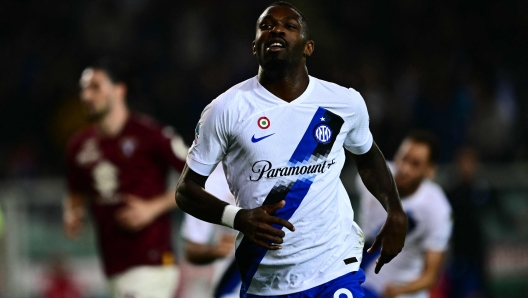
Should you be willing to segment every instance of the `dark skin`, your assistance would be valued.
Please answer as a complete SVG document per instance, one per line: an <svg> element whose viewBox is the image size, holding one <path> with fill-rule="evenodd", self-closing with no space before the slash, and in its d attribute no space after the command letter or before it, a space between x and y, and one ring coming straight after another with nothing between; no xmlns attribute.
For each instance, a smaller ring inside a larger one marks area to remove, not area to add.
<svg viewBox="0 0 528 298"><path fill-rule="evenodd" d="M309 80L305 59L314 52L314 42L308 39L299 14L289 6L277 5L266 9L260 17L257 23L256 37L253 43L253 52L259 63L258 79L261 85L277 97L287 102L291 102L300 96L307 88ZM375 271L377 273L385 263L390 262L403 248L407 224L407 218L400 201L393 178L377 145L373 144L372 148L364 155L352 155L362 179L368 189L380 202L388 212L387 220L369 251L373 252L382 247ZM286 228L293 232L295 228L289 221L270 215L287 204L284 200L276 204L263 206L253 209L242 209L236 214L234 228L243 233L245 238L269 250L281 249L285 233L281 230L271 226L277 224ZM207 177L198 174L186 166L177 187L176 200L180 208L193 216L210 223L221 224L221 218L226 203L206 192L204 188Z"/></svg>

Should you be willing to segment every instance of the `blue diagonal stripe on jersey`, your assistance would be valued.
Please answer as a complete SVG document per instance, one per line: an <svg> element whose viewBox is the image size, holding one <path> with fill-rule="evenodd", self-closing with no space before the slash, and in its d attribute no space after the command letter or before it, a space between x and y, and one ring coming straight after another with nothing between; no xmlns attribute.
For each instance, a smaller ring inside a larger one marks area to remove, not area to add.
<svg viewBox="0 0 528 298"><path fill-rule="evenodd" d="M242 293L246 293L253 277L267 251L268 250L244 238L236 251L236 258L242 278ZM303 178L296 181L291 188L284 199L287 202L285 206L272 215L288 220L298 208L303 199L308 192L315 176L316 175L310 175L309 177ZM269 195L263 205L269 205L265 202L269 199L275 200ZM282 226L276 225L272 226L278 229L282 229Z"/></svg>
<svg viewBox="0 0 528 298"><path fill-rule="evenodd" d="M341 128L344 122L341 117L323 108L319 107L315 113L302 138L289 160L290 166L309 161L312 156L327 156L330 151ZM306 196L316 176L312 174L310 175L301 175L296 181L286 185L280 182L275 185L266 198L263 205L270 205L285 200L287 204L273 215L284 219L289 220L301 204L303 200ZM267 251L266 249L253 243L244 237L236 251L236 258L242 279L241 297L244 297L259 266ZM322 122L327 123L333 132L332 140L326 144L319 144L313 135L314 128ZM273 225L275 228L282 229L282 227Z"/></svg>
<svg viewBox="0 0 528 298"><path fill-rule="evenodd" d="M240 273L235 262L234 258L229 266L224 272L218 284L215 289L213 297L216 298L220 298L226 295L233 294L234 292L241 282Z"/></svg>
<svg viewBox="0 0 528 298"><path fill-rule="evenodd" d="M326 109L319 107L311 121L300 142L289 161L292 166L298 163L302 163L308 160L311 156L318 144L318 143L313 136L313 132L315 128L321 121L327 111Z"/></svg>

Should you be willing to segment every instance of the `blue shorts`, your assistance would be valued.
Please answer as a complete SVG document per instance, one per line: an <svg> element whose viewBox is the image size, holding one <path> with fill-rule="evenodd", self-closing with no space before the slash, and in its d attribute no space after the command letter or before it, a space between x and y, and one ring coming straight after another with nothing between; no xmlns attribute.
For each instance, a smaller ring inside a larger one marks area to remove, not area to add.
<svg viewBox="0 0 528 298"><path fill-rule="evenodd" d="M364 298L364 293L361 285L365 280L365 274L361 268L357 272L349 273L330 281L326 283L304 291L290 294L275 296L262 296L243 293L241 292L241 297L246 298L323 298Z"/></svg>

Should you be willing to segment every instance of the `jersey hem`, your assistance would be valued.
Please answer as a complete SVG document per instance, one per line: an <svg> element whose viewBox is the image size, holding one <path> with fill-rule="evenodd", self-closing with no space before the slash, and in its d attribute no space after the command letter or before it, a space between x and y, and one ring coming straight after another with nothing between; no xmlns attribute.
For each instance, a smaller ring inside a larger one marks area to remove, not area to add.
<svg viewBox="0 0 528 298"><path fill-rule="evenodd" d="M207 165L199 162L193 159L189 156L187 156L186 161L187 165L195 172L203 176L209 176L213 171L216 166L216 164L211 165Z"/></svg>
<svg viewBox="0 0 528 298"><path fill-rule="evenodd" d="M331 274L325 274L322 278L318 278L316 283L312 284L303 285L296 288L292 288L284 290L272 290L256 292L251 290L251 285L247 292L248 294L260 296L273 296L293 294L308 290L316 287L331 281L335 279L355 271L358 271L360 267L360 262L352 264L338 271ZM357 255L355 256L361 257L361 255Z"/></svg>

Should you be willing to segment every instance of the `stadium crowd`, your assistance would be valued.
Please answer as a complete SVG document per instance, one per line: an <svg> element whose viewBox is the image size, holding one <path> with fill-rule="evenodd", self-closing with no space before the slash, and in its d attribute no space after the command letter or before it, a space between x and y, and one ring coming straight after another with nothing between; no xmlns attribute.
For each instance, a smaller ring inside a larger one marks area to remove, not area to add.
<svg viewBox="0 0 528 298"><path fill-rule="evenodd" d="M64 168L63 153L67 139L84 121L78 98L78 74L91 58L110 53L133 62L130 72L130 101L132 106L178 128L188 143L193 139L193 128L204 106L228 87L255 74L256 60L251 56L250 43L254 35L254 27L239 24L254 24L262 5L238 1L223 2L203 0L189 2L145 0L130 1L118 0L101 2L85 1L46 3L38 1L2 1L0 44L0 115L2 122L0 132L0 178L22 178L61 174ZM439 136L443 147L441 162L450 162L459 147L469 145L475 147L483 161L526 161L528 157L528 107L522 82L526 77L526 36L522 33L528 30L528 4L524 1L384 1L375 2L333 1L292 2L301 8L313 23L320 24L312 31L317 49L308 62L311 75L360 90L367 103L371 116L371 128L384 154L391 156L410 127L428 128Z"/></svg>

